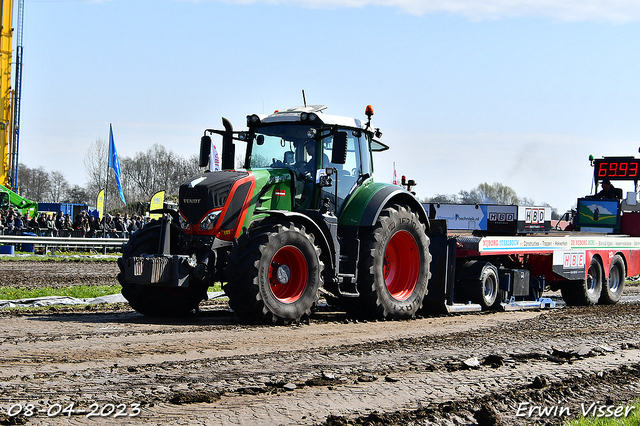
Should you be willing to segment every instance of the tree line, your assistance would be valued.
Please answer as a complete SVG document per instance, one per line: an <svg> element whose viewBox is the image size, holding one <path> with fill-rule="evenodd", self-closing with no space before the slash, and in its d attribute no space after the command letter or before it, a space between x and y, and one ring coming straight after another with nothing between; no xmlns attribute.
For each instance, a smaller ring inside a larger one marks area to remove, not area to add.
<svg viewBox="0 0 640 426"><path fill-rule="evenodd" d="M113 169L108 169L109 173L106 210L119 209L132 212L144 213L140 205L147 203L155 192L165 190L168 196L177 195L182 182L202 171L199 167L197 154L184 158L159 144L155 144L145 152L138 152L132 158L120 156L121 180L128 209L122 209L123 205L120 199ZM94 206L98 192L107 184L106 174L108 161L108 140L96 139L88 148L84 158L87 181L86 186L71 185L60 171L48 172L41 167L32 168L20 163L18 180L20 187L20 195L31 200L41 202L79 203ZM519 197L514 189L500 183L489 184L485 182L470 190L461 190L456 194L440 194L420 200L425 203L537 205L533 200L525 197ZM556 209L552 208L554 218L559 215ZM546 202L540 206L550 206ZM243 162L239 157L238 162Z"/></svg>
<svg viewBox="0 0 640 426"><path fill-rule="evenodd" d="M113 169L108 169L107 205L105 210L119 209L124 210L139 210L139 203L147 203L155 192L165 190L167 195L177 195L181 184L190 177L201 172L199 167L197 153L187 159L159 144L155 144L145 152L138 152L132 158L120 156L121 182L126 202L130 209L125 209L119 195ZM19 194L24 197L37 202L77 203L95 206L97 193L107 185L108 141L98 138L88 148L84 158L84 163L87 181L84 187L77 185L71 185L60 171L47 172L43 167L32 168L20 163L18 170Z"/></svg>

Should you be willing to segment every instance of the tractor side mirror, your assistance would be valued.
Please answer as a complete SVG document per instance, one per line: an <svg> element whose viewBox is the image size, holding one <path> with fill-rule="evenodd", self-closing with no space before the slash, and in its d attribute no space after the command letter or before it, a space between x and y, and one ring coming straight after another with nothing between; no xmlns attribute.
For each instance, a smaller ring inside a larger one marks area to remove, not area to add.
<svg viewBox="0 0 640 426"><path fill-rule="evenodd" d="M332 157L331 162L334 164L340 164L344 165L346 162L347 153L348 137L347 132L339 131L334 134L333 138L333 142Z"/></svg>
<svg viewBox="0 0 640 426"><path fill-rule="evenodd" d="M210 136L205 135L201 139L200 150L199 163L199 167L206 167L210 164L211 145L212 141Z"/></svg>

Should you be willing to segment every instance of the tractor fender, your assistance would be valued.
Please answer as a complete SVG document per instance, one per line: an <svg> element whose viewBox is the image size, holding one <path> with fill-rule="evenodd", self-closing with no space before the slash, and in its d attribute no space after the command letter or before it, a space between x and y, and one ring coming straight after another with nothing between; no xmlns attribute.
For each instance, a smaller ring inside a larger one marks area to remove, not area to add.
<svg viewBox="0 0 640 426"><path fill-rule="evenodd" d="M425 224L427 235L430 231L430 226L428 217L422 205L411 193L396 185L380 183L371 183L353 195L346 206L340 219L340 224L362 227L375 225L378 218L383 209L393 204L398 204L405 205L409 207L418 214L421 222Z"/></svg>
<svg viewBox="0 0 640 426"><path fill-rule="evenodd" d="M321 229L319 225L307 215L296 212L281 210L267 210L259 212L262 214L267 214L267 217L276 217L285 218L294 222L304 225L308 232L312 233L315 237L315 243L321 248L322 252L327 254L327 257L331 263L329 266L332 270L334 267L334 259L335 247L331 244L329 239L327 239L327 231Z"/></svg>

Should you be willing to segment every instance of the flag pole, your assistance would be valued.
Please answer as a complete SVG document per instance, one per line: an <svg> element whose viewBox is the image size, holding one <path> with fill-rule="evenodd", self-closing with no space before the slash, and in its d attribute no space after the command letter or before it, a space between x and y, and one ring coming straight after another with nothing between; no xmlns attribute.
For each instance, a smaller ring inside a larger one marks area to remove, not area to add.
<svg viewBox="0 0 640 426"><path fill-rule="evenodd" d="M104 213L103 217L107 218L106 217L107 211L107 200L109 171L110 165L109 167L110 161L111 151L110 147L111 143L109 138L108 143L108 149L107 166L107 170L106 181L104 199ZM110 135L109 137L110 139L112 126L110 122ZM106 223L106 218L105 221Z"/></svg>

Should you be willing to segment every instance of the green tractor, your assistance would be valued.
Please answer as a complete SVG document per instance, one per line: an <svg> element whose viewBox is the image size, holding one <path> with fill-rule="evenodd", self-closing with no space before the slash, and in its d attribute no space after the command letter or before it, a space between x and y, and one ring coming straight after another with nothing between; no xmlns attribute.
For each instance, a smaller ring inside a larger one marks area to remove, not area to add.
<svg viewBox="0 0 640 426"><path fill-rule="evenodd" d="M413 195L399 186L374 182L372 153L389 149L378 140L381 132L371 127L372 107L366 109L367 121L324 114L325 106L305 106L278 111L270 115L253 114L247 117L247 131L234 131L230 122L223 118L224 130L206 129L201 141L200 167L208 167L211 157L212 135L222 135L221 171L207 171L184 182L180 187L179 210L163 210L163 219L152 222L133 235L124 248L119 262L122 293L136 311L148 316L179 316L191 313L207 296L207 288L221 280L230 306L244 322L284 324L297 322L310 315L322 293L330 303L336 304L360 317L399 319L411 318L422 305L430 275L429 221L423 208ZM246 144L244 165L235 170L236 146L239 142Z"/></svg>

